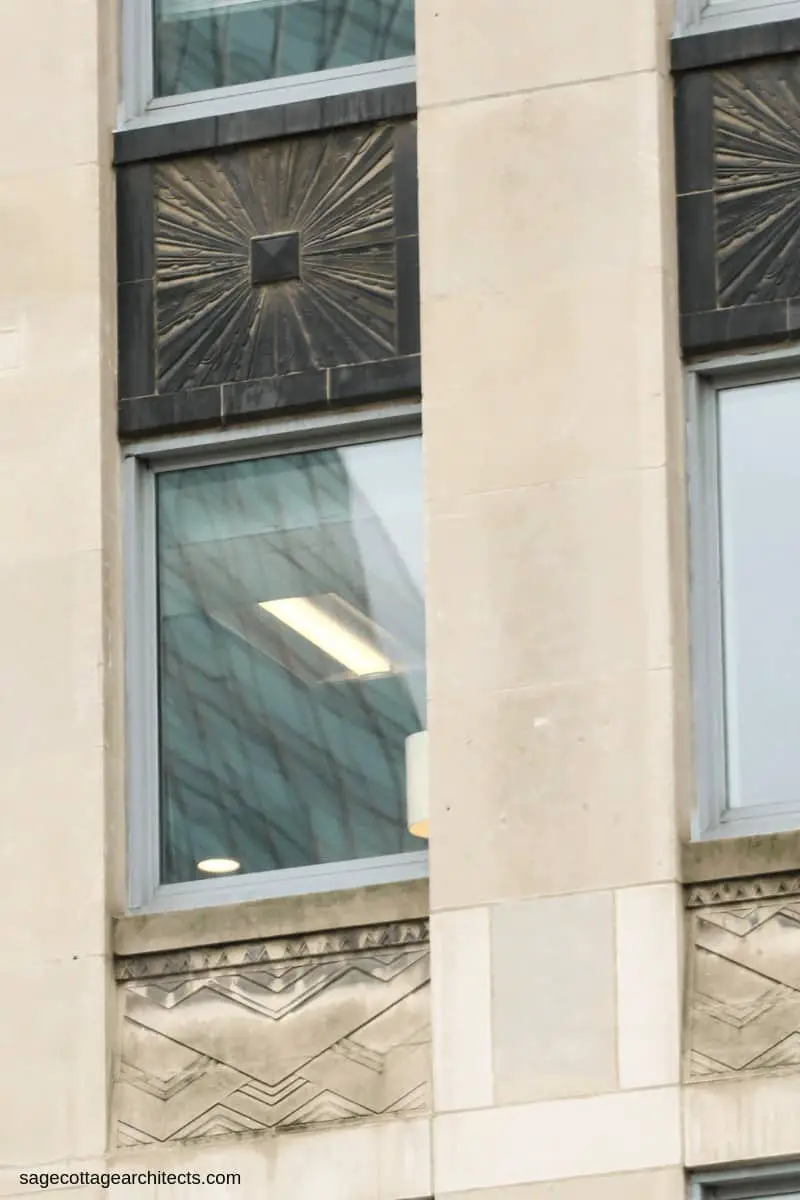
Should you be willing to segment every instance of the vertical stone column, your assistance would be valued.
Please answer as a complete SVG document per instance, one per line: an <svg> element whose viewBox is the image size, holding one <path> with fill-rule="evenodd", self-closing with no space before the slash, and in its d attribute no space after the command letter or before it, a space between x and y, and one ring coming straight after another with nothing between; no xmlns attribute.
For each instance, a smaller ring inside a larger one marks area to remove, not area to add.
<svg viewBox="0 0 800 1200"><path fill-rule="evenodd" d="M116 49L108 0L4 0L0 12L0 350L0 904L3 956L0 990L0 1167L21 1168L102 1154L106 1146L108 1069L106 1027L112 1005L107 970L107 808L117 736L106 700L115 687L116 639L108 618L115 571L111 553L117 517L115 466L113 179L110 165Z"/></svg>
<svg viewBox="0 0 800 1200"><path fill-rule="evenodd" d="M578 6L531 0L418 0L422 333L429 553L429 719L432 787L431 890L434 987L434 1169L437 1200L477 1188L506 1197L505 1188L524 1184L526 1198L551 1180L559 1197L679 1196L680 901L676 879L675 668L685 648L671 599L668 469L673 454L667 417L677 398L667 23L655 0L579 0Z"/></svg>

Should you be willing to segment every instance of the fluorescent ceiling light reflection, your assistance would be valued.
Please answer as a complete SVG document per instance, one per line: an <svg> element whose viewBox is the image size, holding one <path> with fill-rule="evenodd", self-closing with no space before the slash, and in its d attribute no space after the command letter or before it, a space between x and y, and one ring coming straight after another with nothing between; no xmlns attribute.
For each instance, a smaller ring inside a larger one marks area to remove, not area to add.
<svg viewBox="0 0 800 1200"><path fill-rule="evenodd" d="M197 864L198 870L211 874L222 874L231 873L239 870L241 865L239 861L231 858L210 858L199 861Z"/></svg>
<svg viewBox="0 0 800 1200"><path fill-rule="evenodd" d="M260 607L316 646L356 675L361 677L393 673L393 666L390 660L372 645L308 597L295 597L271 601L260 602Z"/></svg>

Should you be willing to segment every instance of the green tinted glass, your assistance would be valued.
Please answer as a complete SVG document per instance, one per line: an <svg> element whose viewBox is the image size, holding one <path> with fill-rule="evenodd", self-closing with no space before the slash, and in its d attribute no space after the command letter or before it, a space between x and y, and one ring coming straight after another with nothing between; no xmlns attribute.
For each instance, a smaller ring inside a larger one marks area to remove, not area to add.
<svg viewBox="0 0 800 1200"><path fill-rule="evenodd" d="M166 472L157 475L162 883L173 883L207 877L209 866L228 859L240 872L257 872L376 857L424 849L427 844L406 832L404 756L406 738L424 725L424 631L421 457L419 438L404 439Z"/></svg>
<svg viewBox="0 0 800 1200"><path fill-rule="evenodd" d="M155 96L169 96L387 61L414 54L414 0L208 0L154 0Z"/></svg>

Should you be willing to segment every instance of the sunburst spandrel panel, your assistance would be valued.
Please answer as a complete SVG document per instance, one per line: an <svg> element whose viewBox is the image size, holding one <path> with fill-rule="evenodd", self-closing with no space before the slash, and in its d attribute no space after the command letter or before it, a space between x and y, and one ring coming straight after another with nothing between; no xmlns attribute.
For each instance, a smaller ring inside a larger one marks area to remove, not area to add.
<svg viewBox="0 0 800 1200"><path fill-rule="evenodd" d="M718 302L723 307L789 299L800 296L800 76L795 58L767 60L714 73L715 208Z"/></svg>
<svg viewBox="0 0 800 1200"><path fill-rule="evenodd" d="M157 379L159 391L166 392L342 364L377 361L396 354L397 291L394 219L394 125L306 136L177 159L157 166L155 182L156 302ZM299 234L299 278L261 285L251 283L251 240L280 233Z"/></svg>

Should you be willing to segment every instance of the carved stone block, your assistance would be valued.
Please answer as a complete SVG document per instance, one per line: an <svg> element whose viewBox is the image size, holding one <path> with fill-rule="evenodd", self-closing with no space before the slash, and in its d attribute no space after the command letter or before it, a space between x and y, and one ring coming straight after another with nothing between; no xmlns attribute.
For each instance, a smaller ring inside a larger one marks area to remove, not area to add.
<svg viewBox="0 0 800 1200"><path fill-rule="evenodd" d="M800 876L780 876L694 887L689 893L690 919L686 1054L685 1077L689 1081L800 1068Z"/></svg>
<svg viewBox="0 0 800 1200"><path fill-rule="evenodd" d="M300 246L299 235L296 231L290 233L253 237L250 244L250 257L251 283L255 286L265 286L271 284L300 278Z"/></svg>
<svg viewBox="0 0 800 1200"><path fill-rule="evenodd" d="M122 1047L115 1075L114 1100L117 1145L126 1146L366 1120L428 1111L430 1074L429 957L425 921L312 936L118 960L117 971L123 1009Z"/></svg>

